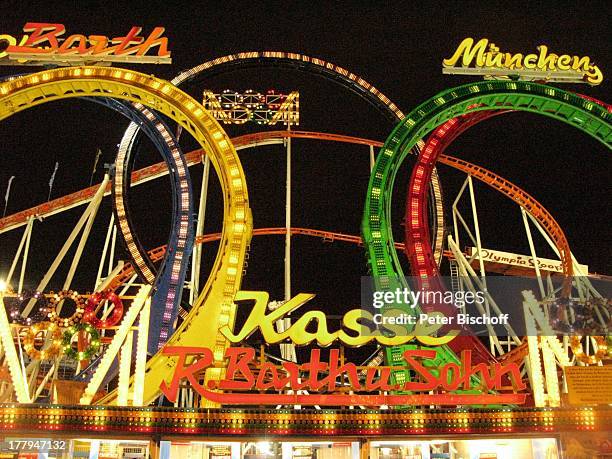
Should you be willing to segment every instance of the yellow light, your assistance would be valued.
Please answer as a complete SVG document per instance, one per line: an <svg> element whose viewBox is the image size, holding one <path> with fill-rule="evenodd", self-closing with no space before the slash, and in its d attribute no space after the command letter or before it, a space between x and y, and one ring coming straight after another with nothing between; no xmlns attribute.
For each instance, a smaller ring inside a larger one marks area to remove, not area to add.
<svg viewBox="0 0 612 459"><path fill-rule="evenodd" d="M0 120L38 104L59 98L68 98L86 96L99 96L101 90L109 97L118 97L136 103L143 102L175 120L190 131L211 156L212 163L221 177L226 199L223 238L220 245L220 261L194 305L188 318L176 332L171 341L175 346L198 339L203 346L211 346L218 342L227 343L212 322L220 322L226 296L232 297L239 290L245 253L252 229L252 223L244 174L240 171L241 183L233 188L226 186L235 178L230 175L229 162L240 167L240 162L232 145L222 151L217 142L227 137L218 124L199 104L171 84L133 71L126 72L120 71L118 77L112 77L115 70L97 67L82 67L71 69L55 69L44 72L44 82L33 83L24 76L10 82L0 83ZM149 404L159 393L159 385L167 373L167 368L173 364L172 358L158 353L148 361L145 382L144 404ZM229 250L234 243L239 247L239 262L233 274L227 274ZM91 389L101 383L102 376L97 372L86 392L84 402L89 403L94 394ZM194 110L202 109L202 116L198 117L184 108L187 101L193 101ZM233 230L233 223L245 223L246 230L238 235ZM102 399L100 403L112 403L117 395L112 394ZM153 82L159 82L161 86L154 88ZM233 308L229 313L233 321L234 313ZM203 309L207 313L198 315ZM138 86L131 82L138 80ZM242 213L243 218L235 218ZM204 328L208 333L202 334Z"/></svg>

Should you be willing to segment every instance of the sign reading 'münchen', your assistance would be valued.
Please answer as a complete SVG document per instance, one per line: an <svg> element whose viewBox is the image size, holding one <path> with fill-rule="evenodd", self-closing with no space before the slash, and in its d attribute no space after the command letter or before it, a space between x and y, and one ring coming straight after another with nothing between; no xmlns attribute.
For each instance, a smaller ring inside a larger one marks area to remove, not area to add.
<svg viewBox="0 0 612 459"><path fill-rule="evenodd" d="M155 27L148 36L141 36L142 27L133 26L125 36L110 38L103 35L89 35L75 34L63 37L67 29L63 24L27 22L23 28L24 35L19 38L6 34L0 34L0 64L11 65L41 65L45 64L78 65L103 62L145 63L171 63L170 53L168 49L168 38L163 36L165 28L161 27ZM157 54L148 53L157 47Z"/></svg>
<svg viewBox="0 0 612 459"><path fill-rule="evenodd" d="M482 75L488 77L516 77L527 80L539 80L574 83L587 83L591 85L599 85L603 80L602 71L594 63L589 56L575 56L551 53L546 45L537 46L537 53L531 53L527 54L503 52L495 44L484 38L475 43L474 38L466 38L459 45L451 57L443 60L443 73L454 74L469 74Z"/></svg>

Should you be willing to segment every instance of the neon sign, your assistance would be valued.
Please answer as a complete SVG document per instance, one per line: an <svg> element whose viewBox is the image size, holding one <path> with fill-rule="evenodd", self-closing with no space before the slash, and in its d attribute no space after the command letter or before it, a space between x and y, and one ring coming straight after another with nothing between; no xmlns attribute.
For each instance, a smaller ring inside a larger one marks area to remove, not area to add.
<svg viewBox="0 0 612 459"><path fill-rule="evenodd" d="M528 54L501 52L499 47L484 38L475 43L473 38L466 38L459 45L451 57L443 61L443 73L454 74L478 74L490 77L516 77L527 80L540 80L575 83L585 82L591 85L599 85L603 80L603 75L600 69L591 60L589 56L573 56L562 54L549 53L547 46L541 45L537 47L538 52ZM461 66L456 66L459 62Z"/></svg>
<svg viewBox="0 0 612 459"><path fill-rule="evenodd" d="M367 323L376 324L373 315L367 311L358 309L351 310L344 315L342 323L343 328L333 332L329 331L326 314L322 311L309 311L305 313L283 332L277 332L275 324L279 320L312 299L315 295L300 293L273 311L267 313L268 293L256 291L239 291L235 297L235 301L255 300L247 319L238 333L234 333L227 324L220 329L221 334L231 343L243 343L255 330L260 330L267 344L276 344L288 340L297 345L305 345L315 342L321 346L328 346L337 340L348 346L361 346L375 341L379 344L387 346L401 345L416 339L424 345L435 346L446 344L456 337L457 331L452 331L447 336L437 337L433 336L444 324L434 322L418 323L409 331L406 325L385 325L385 330L391 333L385 334L376 326L372 331ZM314 331L309 331L313 325L317 326ZM429 313L433 317L442 313Z"/></svg>
<svg viewBox="0 0 612 459"><path fill-rule="evenodd" d="M58 64L79 64L102 62L155 63L171 63L170 52L168 48L168 38L163 36L165 28L156 26L149 35L145 37L140 35L142 27L133 26L126 35L112 38L101 35L90 35L74 34L64 38L59 38L66 33L66 28L63 24L27 22L23 28L24 34L20 39L6 34L0 34L0 63L7 65L37 65L53 63ZM157 55L147 55L153 48L157 48Z"/></svg>
<svg viewBox="0 0 612 459"><path fill-rule="evenodd" d="M521 379L519 366L514 363L505 364L497 363L487 367L483 362L472 366L471 351L463 351L460 364L448 363L437 369L427 367L422 359L436 359L436 351L423 349L407 350L402 355L408 367L366 367L364 382L359 379L359 368L353 363L340 364L339 349L331 349L327 363L321 360L321 349L311 349L310 361L302 364L283 362L281 367L265 361L261 362L256 375L252 369L259 361L253 348L231 347L225 351L225 357L228 361L223 380L209 380L205 386L198 381L206 370L214 364L213 351L204 347L169 347L163 349L164 354L179 357L170 383L162 382L159 388L170 401L176 401L181 380L186 379L197 393L208 400L225 405L254 405L300 404L330 406L426 405L498 404L502 403L523 404L527 395L523 393L487 393L496 390L508 389L504 386L510 379L515 392L527 388ZM471 385L472 376L481 377L482 387L477 394L432 394L384 395L386 391L402 391L427 392L437 390L449 391L474 389ZM416 380L394 385L390 380L391 371L412 369L417 376ZM339 393L337 383L339 377L348 383L348 389L355 392L380 392L383 394L347 394L345 385ZM258 393L255 398L249 391L275 391L275 393ZM187 358L199 356L193 363L187 364ZM295 393L280 394L276 392L288 389Z"/></svg>
<svg viewBox="0 0 612 459"><path fill-rule="evenodd" d="M299 125L299 94L296 90L288 94L280 94L270 89L265 95L250 89L242 93L225 89L222 93L214 93L208 89L203 91L203 105L215 118L225 124L243 124L248 122L271 126L281 123L285 125Z"/></svg>

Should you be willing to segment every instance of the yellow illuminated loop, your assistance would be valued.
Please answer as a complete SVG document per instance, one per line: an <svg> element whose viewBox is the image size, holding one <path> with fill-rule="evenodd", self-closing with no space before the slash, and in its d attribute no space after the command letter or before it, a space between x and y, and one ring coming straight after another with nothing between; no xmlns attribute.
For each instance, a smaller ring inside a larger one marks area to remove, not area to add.
<svg viewBox="0 0 612 459"><path fill-rule="evenodd" d="M142 104L163 113L181 125L205 148L219 177L224 197L224 223L221 243L212 271L204 288L185 320L168 341L168 346L196 346L213 348L216 361L221 362L228 341L217 331L224 325L233 326L235 311L233 299L240 286L246 249L251 237L252 223L245 177L236 152L228 137L220 126L197 101L166 81L129 70L114 68L86 67L75 67L41 72L0 83L0 121L20 111L51 101L74 97L112 97ZM158 353L147 362L143 399L144 404L150 403L158 396L160 384L175 365L175 359ZM100 402L109 403L116 400L116 394L111 394ZM221 377L219 369L217 374L208 377Z"/></svg>

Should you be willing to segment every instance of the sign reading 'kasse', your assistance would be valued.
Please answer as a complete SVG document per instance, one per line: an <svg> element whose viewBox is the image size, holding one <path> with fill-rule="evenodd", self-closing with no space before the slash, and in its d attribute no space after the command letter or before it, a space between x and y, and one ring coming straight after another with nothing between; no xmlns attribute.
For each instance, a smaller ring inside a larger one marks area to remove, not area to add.
<svg viewBox="0 0 612 459"><path fill-rule="evenodd" d="M80 34L73 34L66 36L66 26L58 23L45 23L27 22L23 28L24 34L20 37L0 33L0 64L13 65L72 64L78 65L105 62L144 63L171 63L170 52L168 48L168 38L163 36L166 28L156 27L147 35L141 34L143 28L134 26L124 35L112 38L97 34L86 35Z"/></svg>
<svg viewBox="0 0 612 459"><path fill-rule="evenodd" d="M584 82L593 85L599 85L603 80L602 70L593 62L589 56L581 56L555 53L550 51L546 45L541 45L536 48L538 52L526 53L514 53L506 52L485 38L476 41L472 38L466 38L459 45L450 58L443 60L443 73L481 75L491 77L516 77L522 79L539 81L539 80L574 83Z"/></svg>

